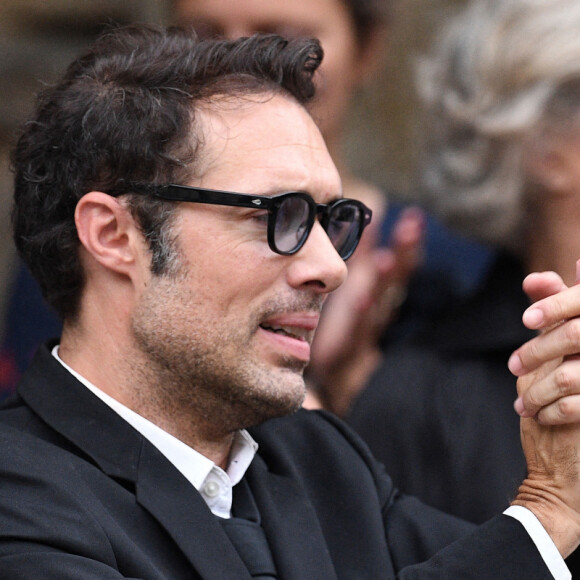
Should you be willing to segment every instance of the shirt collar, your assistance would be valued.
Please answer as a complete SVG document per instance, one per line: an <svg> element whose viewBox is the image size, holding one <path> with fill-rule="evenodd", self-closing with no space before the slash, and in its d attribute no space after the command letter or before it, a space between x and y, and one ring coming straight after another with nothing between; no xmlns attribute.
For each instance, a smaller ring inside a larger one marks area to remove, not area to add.
<svg viewBox="0 0 580 580"><path fill-rule="evenodd" d="M258 445L246 430L240 430L235 434L228 466L224 473L215 463L161 428L124 405L98 388L70 367L58 355L58 344L52 349L52 355L81 383L119 415L148 440L171 462L198 491L202 489L210 473L222 472L229 481L229 489L240 481L249 467L258 449ZM221 508L219 515L225 518L231 509L231 498L230 505ZM202 492L203 497L207 500Z"/></svg>

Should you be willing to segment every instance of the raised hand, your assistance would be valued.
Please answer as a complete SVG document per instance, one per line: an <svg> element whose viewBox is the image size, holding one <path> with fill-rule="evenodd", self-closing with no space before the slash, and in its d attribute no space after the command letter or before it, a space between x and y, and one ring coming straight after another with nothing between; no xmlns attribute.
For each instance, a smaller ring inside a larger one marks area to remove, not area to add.
<svg viewBox="0 0 580 580"><path fill-rule="evenodd" d="M515 404L516 412L525 417L533 416L540 422L550 424L571 423L580 421L580 363L576 357L580 350L580 285L567 288L558 275L552 272L531 274L524 282L524 289L535 303L526 310L523 316L523 322L529 328L541 331L539 335L522 346L513 353L508 364L512 373L524 380L519 382L526 385Z"/></svg>
<svg viewBox="0 0 580 580"><path fill-rule="evenodd" d="M509 367L518 377L518 398L514 406L521 416L521 437L528 468L528 476L519 489L513 505L522 505L534 512L552 538L562 555L566 558L580 543L580 360L576 357L580 349L580 287L567 288L555 273L544 273L530 275L524 282L524 289L535 302L524 314L523 319L527 327L541 330L539 336L520 347L510 358Z"/></svg>

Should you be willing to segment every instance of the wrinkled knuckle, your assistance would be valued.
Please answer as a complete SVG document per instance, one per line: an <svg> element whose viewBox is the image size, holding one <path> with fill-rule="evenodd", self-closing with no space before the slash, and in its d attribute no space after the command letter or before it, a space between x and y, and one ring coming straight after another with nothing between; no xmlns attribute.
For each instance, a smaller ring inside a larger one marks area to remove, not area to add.
<svg viewBox="0 0 580 580"><path fill-rule="evenodd" d="M567 340L572 346L576 347L580 347L580 319L575 318L569 321L565 328L565 335Z"/></svg>
<svg viewBox="0 0 580 580"><path fill-rule="evenodd" d="M557 321L563 320L565 317L564 307L560 300L560 296L555 296L550 302L549 306L550 306L547 310L547 315L554 320Z"/></svg>
<svg viewBox="0 0 580 580"><path fill-rule="evenodd" d="M556 418L559 422L566 423L574 414L575 407L569 399L560 399L555 406Z"/></svg>
<svg viewBox="0 0 580 580"><path fill-rule="evenodd" d="M554 381L557 391L560 396L565 396L575 392L576 386L576 382L573 377L568 371L565 367L559 367L554 374Z"/></svg>
<svg viewBox="0 0 580 580"><path fill-rule="evenodd" d="M520 358L525 366L539 359L539 345L537 340L535 339L530 341L520 349L519 354Z"/></svg>
<svg viewBox="0 0 580 580"><path fill-rule="evenodd" d="M532 390L529 390L525 395L525 405L526 409L537 409L543 406L540 400Z"/></svg>
<svg viewBox="0 0 580 580"><path fill-rule="evenodd" d="M570 406L567 400L559 400L553 404L543 408L537 413L536 418L537 422L542 425L560 425L568 423L571 412Z"/></svg>

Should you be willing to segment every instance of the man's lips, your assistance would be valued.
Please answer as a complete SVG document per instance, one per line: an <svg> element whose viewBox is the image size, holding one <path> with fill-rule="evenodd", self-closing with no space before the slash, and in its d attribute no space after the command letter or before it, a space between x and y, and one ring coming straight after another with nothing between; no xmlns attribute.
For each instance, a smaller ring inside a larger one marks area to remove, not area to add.
<svg viewBox="0 0 580 580"><path fill-rule="evenodd" d="M316 328L317 328L320 316L319 312L300 312L298 313L287 313L271 316L260 323L260 327L264 330L306 342L310 344L312 342Z"/></svg>
<svg viewBox="0 0 580 580"><path fill-rule="evenodd" d="M268 346L268 350L288 361L293 360L306 364L310 361L311 345L319 319L319 312L309 311L307 312L290 312L273 315L266 318L259 324L259 333Z"/></svg>

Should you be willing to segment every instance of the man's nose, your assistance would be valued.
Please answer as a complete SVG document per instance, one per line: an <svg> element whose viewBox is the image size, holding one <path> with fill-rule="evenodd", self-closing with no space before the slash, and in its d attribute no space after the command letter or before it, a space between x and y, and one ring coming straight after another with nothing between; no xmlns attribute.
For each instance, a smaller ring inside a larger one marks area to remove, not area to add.
<svg viewBox="0 0 580 580"><path fill-rule="evenodd" d="M296 288L308 286L322 293L330 293L343 283L347 275L347 266L334 247L328 236L318 221L316 221L305 244L292 258L292 262L288 271L288 281L291 286Z"/></svg>

